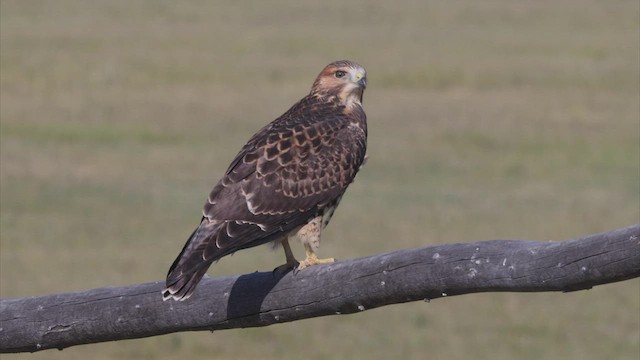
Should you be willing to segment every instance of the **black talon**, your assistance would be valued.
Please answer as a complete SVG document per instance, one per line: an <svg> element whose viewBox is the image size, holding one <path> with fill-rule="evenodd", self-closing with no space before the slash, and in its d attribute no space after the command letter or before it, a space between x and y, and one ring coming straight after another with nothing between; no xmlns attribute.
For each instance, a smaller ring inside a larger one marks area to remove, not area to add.
<svg viewBox="0 0 640 360"><path fill-rule="evenodd" d="M298 264L297 262L294 264L290 264L286 263L277 267L273 269L272 274L275 277L282 277L288 273L297 269Z"/></svg>

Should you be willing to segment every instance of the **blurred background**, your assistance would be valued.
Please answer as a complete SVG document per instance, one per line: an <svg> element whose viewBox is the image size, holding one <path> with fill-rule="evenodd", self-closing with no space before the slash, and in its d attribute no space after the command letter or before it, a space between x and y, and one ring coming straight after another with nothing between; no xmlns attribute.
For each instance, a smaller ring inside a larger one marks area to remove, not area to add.
<svg viewBox="0 0 640 360"><path fill-rule="evenodd" d="M318 72L331 61L347 57L367 67L369 84L363 100L369 119L369 160L347 193L323 237L320 255L346 259L442 243L500 239L563 240L640 222L639 1L617 1L324 1L307 4L286 0L268 2L150 1L1 1L0 6L1 41L0 206L0 289L2 298L32 296L162 280L168 268L199 220L205 197L247 138L306 94ZM354 315L325 317L255 329L173 334L145 339L82 346L10 358L49 359L259 358L264 359L459 359L471 356L478 359L638 359L640 352L640 281L636 279L571 294L479 294L385 307ZM270 270L283 262L283 254L264 245L222 260L208 271L211 276ZM300 258L304 249L295 244L294 250Z"/></svg>

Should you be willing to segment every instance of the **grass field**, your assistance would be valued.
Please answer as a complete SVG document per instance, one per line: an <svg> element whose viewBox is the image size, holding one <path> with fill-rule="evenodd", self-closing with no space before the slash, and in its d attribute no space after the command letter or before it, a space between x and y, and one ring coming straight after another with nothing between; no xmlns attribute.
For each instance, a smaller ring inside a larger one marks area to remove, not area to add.
<svg viewBox="0 0 640 360"><path fill-rule="evenodd" d="M0 118L0 296L22 297L160 280L197 222L206 195L245 140L260 127L283 112L308 91L315 76L330 61L349 57L368 69L369 86L364 99L369 121L369 161L342 202L324 236L320 255L346 259L431 244L506 238L558 241L640 222L640 140L639 1L363 1L325 1L306 5L293 1L260 2L84 1L1 1L0 6ZM6 359L152 359L156 358L283 359L638 359L640 355L640 281L634 280L567 294L479 294L385 307L355 315L320 318L256 329L180 334L11 356ZM260 246L224 259L210 269L209 275L238 274L271 269L283 262L282 254Z"/></svg>

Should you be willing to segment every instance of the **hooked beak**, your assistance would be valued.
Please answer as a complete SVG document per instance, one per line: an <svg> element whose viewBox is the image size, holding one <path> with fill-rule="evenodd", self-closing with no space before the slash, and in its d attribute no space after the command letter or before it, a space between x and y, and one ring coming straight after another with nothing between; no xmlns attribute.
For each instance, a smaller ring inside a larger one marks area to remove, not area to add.
<svg viewBox="0 0 640 360"><path fill-rule="evenodd" d="M356 82L361 88L366 89L367 87L367 76L364 71L358 71L356 74Z"/></svg>
<svg viewBox="0 0 640 360"><path fill-rule="evenodd" d="M364 89L366 89L367 84L367 80L366 76L362 76L357 82L358 85Z"/></svg>

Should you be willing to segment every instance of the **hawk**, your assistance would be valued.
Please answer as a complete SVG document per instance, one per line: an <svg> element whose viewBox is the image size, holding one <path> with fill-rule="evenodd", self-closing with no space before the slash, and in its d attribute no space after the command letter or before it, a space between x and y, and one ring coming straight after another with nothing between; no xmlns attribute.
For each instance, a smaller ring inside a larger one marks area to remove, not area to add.
<svg viewBox="0 0 640 360"><path fill-rule="evenodd" d="M271 242L282 243L287 262L274 270L303 269L314 265L334 262L334 258L320 259L316 256L323 228L327 225L347 188L365 160L367 133L366 116L362 106L362 98L367 82L365 68L351 61L344 60L334 62L325 67L315 80L309 93L282 115L252 136L232 161L222 178L211 191L205 204L200 225L193 232L170 268L167 276L163 299L185 300L190 297L212 262L240 250ZM289 244L291 238L298 238L306 249L306 258L299 262L294 257Z"/></svg>

